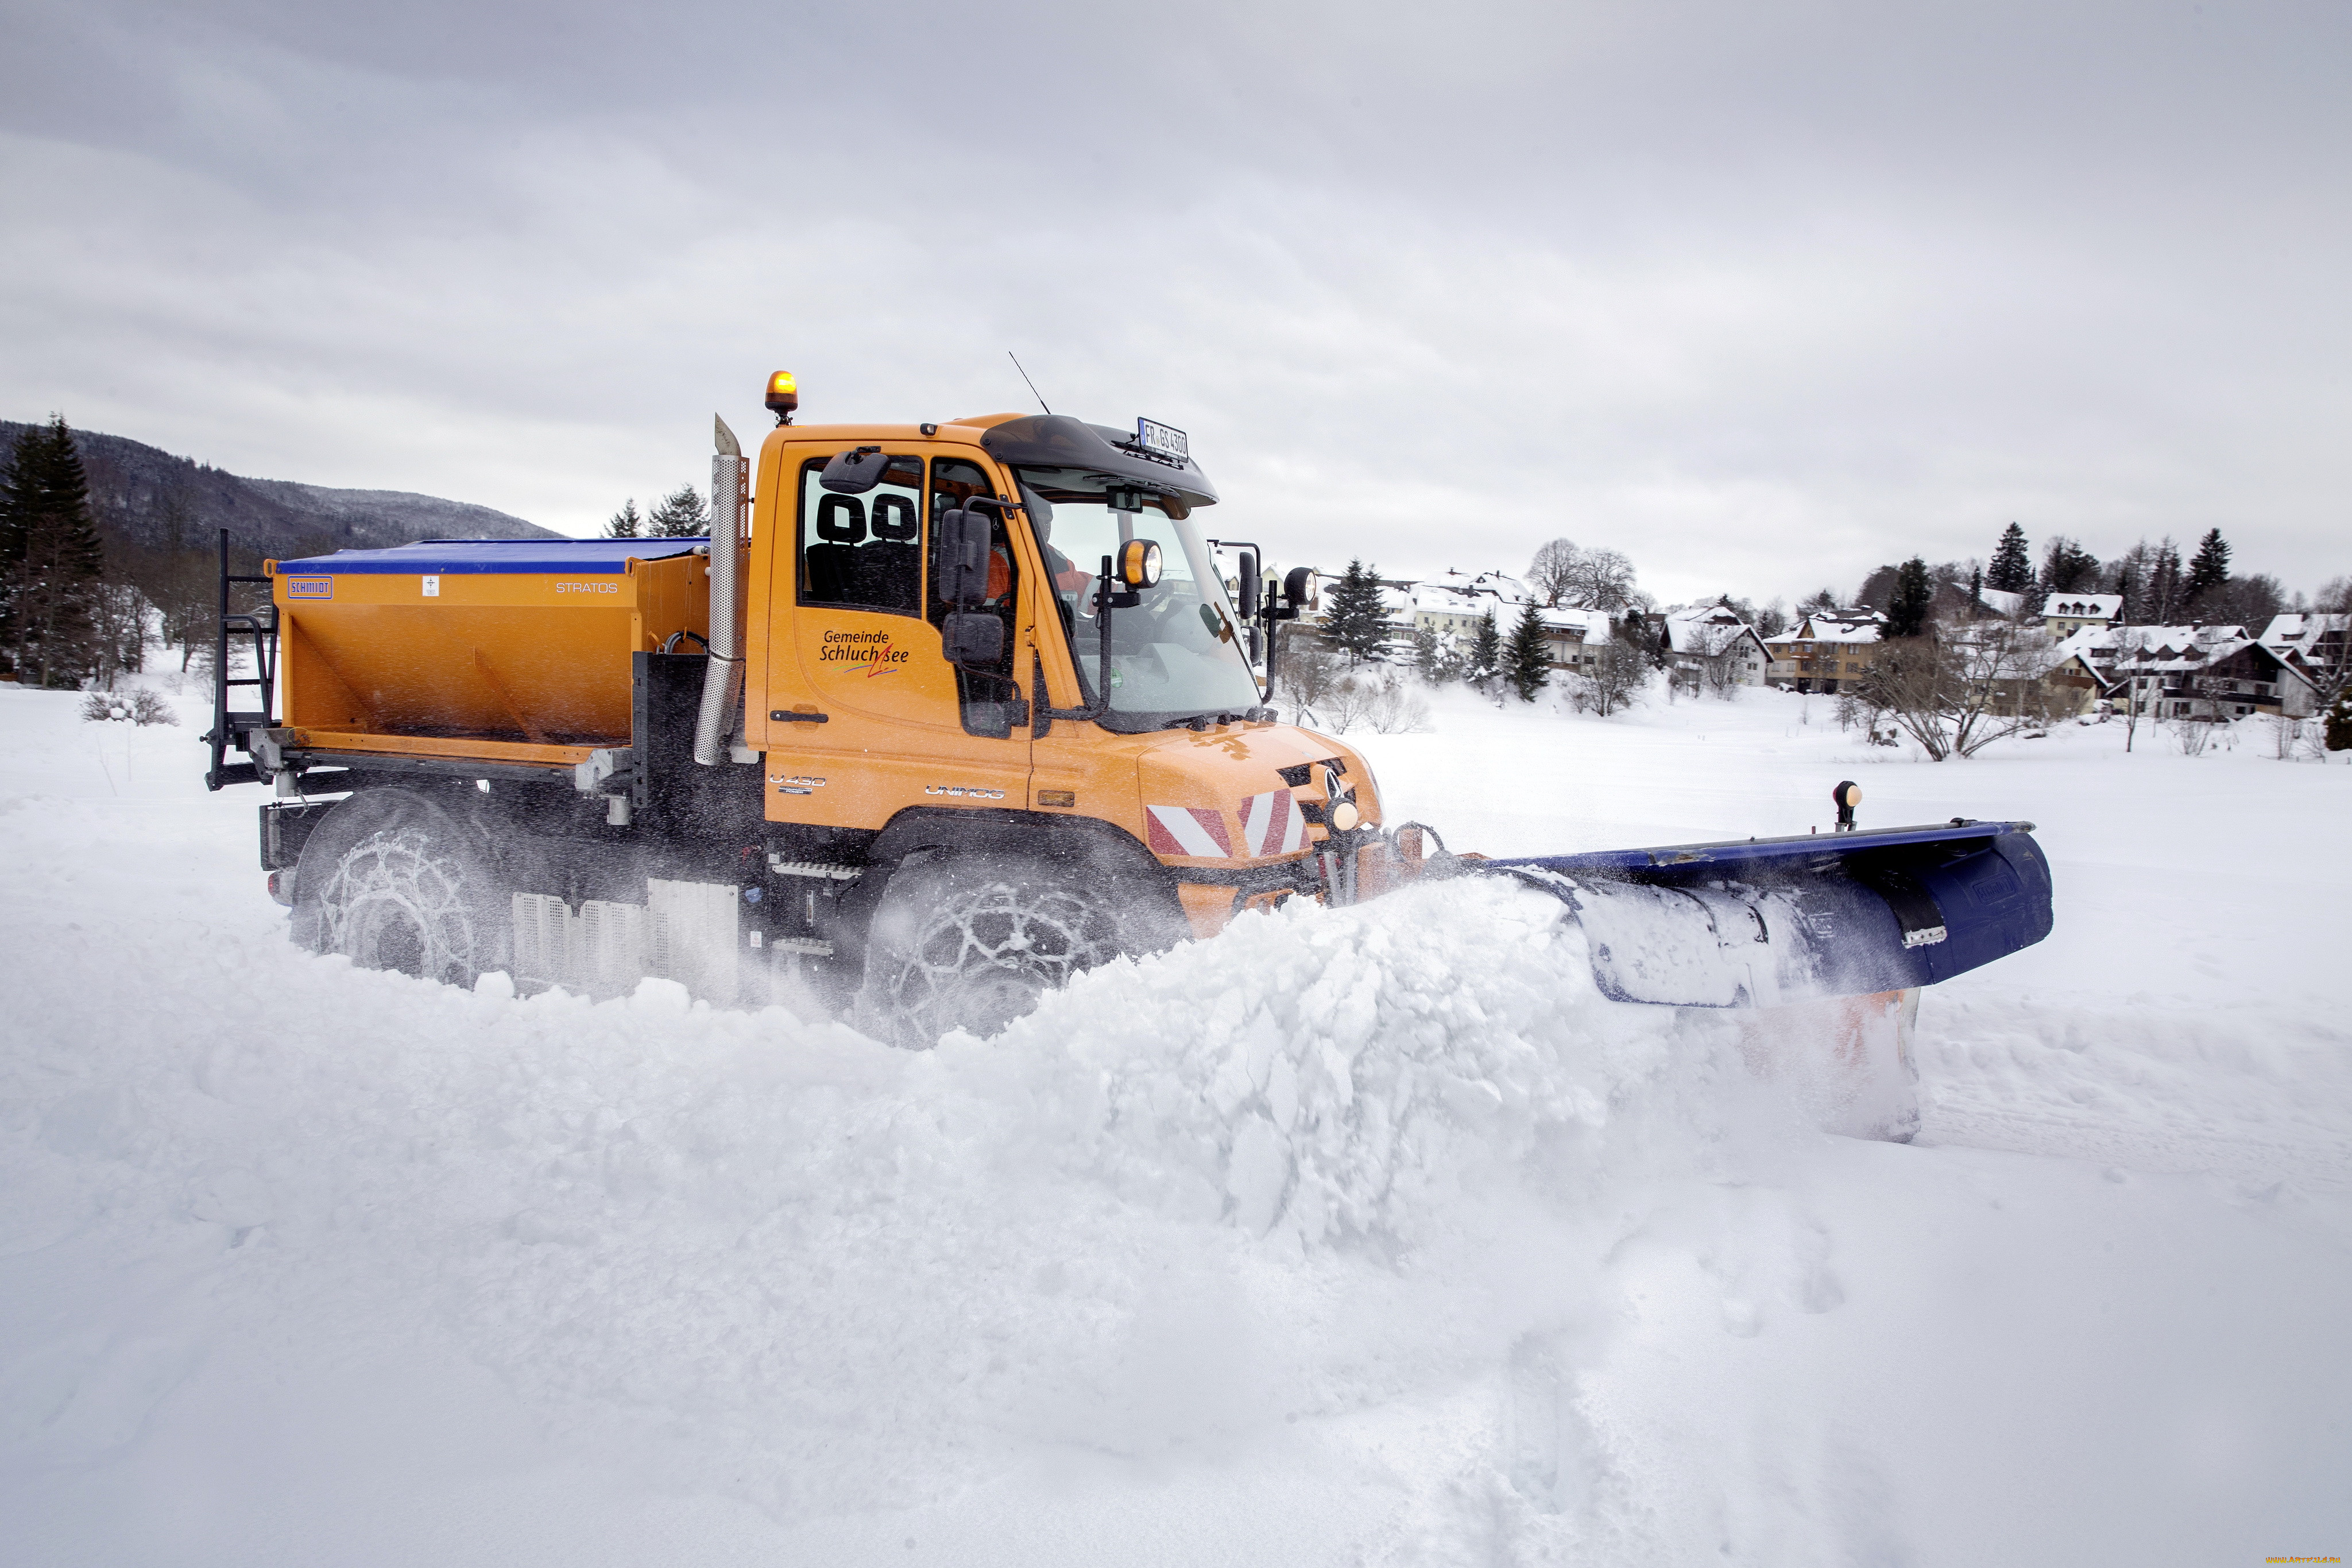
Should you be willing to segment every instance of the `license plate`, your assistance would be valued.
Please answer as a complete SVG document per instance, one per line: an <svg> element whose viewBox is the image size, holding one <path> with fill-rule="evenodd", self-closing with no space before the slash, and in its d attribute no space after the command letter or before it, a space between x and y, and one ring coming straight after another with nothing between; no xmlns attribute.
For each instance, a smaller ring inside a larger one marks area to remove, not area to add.
<svg viewBox="0 0 2352 1568"><path fill-rule="evenodd" d="M1139 417L1138 423L1138 443L1144 450L1181 459L1189 458L1189 443L1185 432Z"/></svg>

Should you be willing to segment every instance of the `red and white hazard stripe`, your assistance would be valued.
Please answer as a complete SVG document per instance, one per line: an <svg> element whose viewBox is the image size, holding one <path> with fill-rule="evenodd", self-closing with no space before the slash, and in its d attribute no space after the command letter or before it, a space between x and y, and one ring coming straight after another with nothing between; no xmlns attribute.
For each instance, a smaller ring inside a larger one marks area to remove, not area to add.
<svg viewBox="0 0 2352 1568"><path fill-rule="evenodd" d="M1150 805L1146 807L1149 847L1154 853L1202 858L1234 858L1222 811L1211 809Z"/></svg>
<svg viewBox="0 0 2352 1568"><path fill-rule="evenodd" d="M1306 821L1289 789L1278 789L1248 798L1241 806L1242 833L1250 857L1292 853L1307 846Z"/></svg>

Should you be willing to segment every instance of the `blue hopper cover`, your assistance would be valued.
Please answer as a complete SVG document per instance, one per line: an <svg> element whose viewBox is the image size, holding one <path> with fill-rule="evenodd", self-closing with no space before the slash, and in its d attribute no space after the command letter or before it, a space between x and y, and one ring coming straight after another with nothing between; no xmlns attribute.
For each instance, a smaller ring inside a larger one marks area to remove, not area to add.
<svg viewBox="0 0 2352 1568"><path fill-rule="evenodd" d="M331 555L278 562L278 574L550 574L624 575L627 559L662 559L690 553L708 545L707 536L684 538L499 540L432 540L385 549L341 550Z"/></svg>

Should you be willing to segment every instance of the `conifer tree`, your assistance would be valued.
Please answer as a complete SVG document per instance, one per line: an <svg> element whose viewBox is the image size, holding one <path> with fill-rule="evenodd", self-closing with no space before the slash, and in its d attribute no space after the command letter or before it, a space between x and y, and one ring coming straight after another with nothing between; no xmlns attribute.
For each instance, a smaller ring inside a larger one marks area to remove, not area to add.
<svg viewBox="0 0 2352 1568"><path fill-rule="evenodd" d="M2127 559L2118 566L2113 580L2113 591L2121 601L2112 625L2120 626L2135 623L2139 617L2142 598L2139 580L2132 559Z"/></svg>
<svg viewBox="0 0 2352 1568"><path fill-rule="evenodd" d="M709 513L698 492L689 483L672 492L653 506L646 518L647 538L700 537L709 531Z"/></svg>
<svg viewBox="0 0 2352 1568"><path fill-rule="evenodd" d="M1637 606L1627 609L1618 627L1618 639L1640 652L1646 662L1652 668L1663 668L1665 661L1662 647L1662 635L1651 630L1649 618Z"/></svg>
<svg viewBox="0 0 2352 1568"><path fill-rule="evenodd" d="M1543 620L1533 602L1524 605L1504 652L1503 668L1509 685L1522 701L1533 702L1547 682L1550 671Z"/></svg>
<svg viewBox="0 0 2352 1568"><path fill-rule="evenodd" d="M2189 566L2181 595L2184 607L2194 606L2202 597L2225 585L2228 581L2231 549L2217 526L2203 537Z"/></svg>
<svg viewBox="0 0 2352 1568"><path fill-rule="evenodd" d="M2099 579L2101 562L2076 541L2064 536L2052 538L2046 549L2040 583L2043 595L2072 594L2092 591Z"/></svg>
<svg viewBox="0 0 2352 1568"><path fill-rule="evenodd" d="M1886 636L1891 639L1912 638L1924 633L1935 587L1923 557L1914 556L1899 567L1895 585L1887 612Z"/></svg>
<svg viewBox="0 0 2352 1568"><path fill-rule="evenodd" d="M1431 685L1437 685L1446 678L1448 673L1445 651L1434 629L1424 625L1416 630L1413 641L1415 667L1423 678Z"/></svg>
<svg viewBox="0 0 2352 1568"><path fill-rule="evenodd" d="M0 625L20 680L29 675L40 685L79 676L90 662L95 632L91 614L104 566L104 553L89 499L87 475L63 415L53 414L47 425L31 427L18 439L0 479Z"/></svg>
<svg viewBox="0 0 2352 1568"><path fill-rule="evenodd" d="M1486 684L1499 670L1501 660L1501 642L1494 611L1490 605L1478 622L1468 664L1467 674L1470 681L1484 689Z"/></svg>
<svg viewBox="0 0 2352 1568"><path fill-rule="evenodd" d="M1331 591L1323 629L1326 636L1346 653L1351 666L1378 654L1384 639L1386 619L1376 568L1368 567L1360 559L1352 559Z"/></svg>
<svg viewBox="0 0 2352 1568"><path fill-rule="evenodd" d="M1985 586L2002 591L2022 593L2033 587L2034 577L2026 536L2019 524L2012 521L2002 533L1985 575Z"/></svg>
<svg viewBox="0 0 2352 1568"><path fill-rule="evenodd" d="M2168 536L2158 546L2150 559L2145 593L2147 622L2158 625L2170 625L2184 607L2179 554L2172 540Z"/></svg>
<svg viewBox="0 0 2352 1568"><path fill-rule="evenodd" d="M636 538L643 536L643 521L635 505L634 497L629 497L623 508L613 515L606 525L604 537L611 538Z"/></svg>

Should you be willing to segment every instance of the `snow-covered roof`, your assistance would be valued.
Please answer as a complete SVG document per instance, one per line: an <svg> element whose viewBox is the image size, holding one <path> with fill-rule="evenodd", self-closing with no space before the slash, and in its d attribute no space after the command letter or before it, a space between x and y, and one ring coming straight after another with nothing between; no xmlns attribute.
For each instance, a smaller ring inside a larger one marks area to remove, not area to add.
<svg viewBox="0 0 2352 1568"><path fill-rule="evenodd" d="M1761 642L1735 612L1721 604L1684 607L1670 611L1663 617L1663 642L1669 651L1712 657L1720 654L1744 637Z"/></svg>
<svg viewBox="0 0 2352 1568"><path fill-rule="evenodd" d="M1481 615L1497 603L1493 596L1475 595L1462 589L1441 582L1423 581L1414 583L1408 592L1410 612L1472 616Z"/></svg>
<svg viewBox="0 0 2352 1568"><path fill-rule="evenodd" d="M1990 588L1979 588L1978 600L1999 615L2014 616L2024 603L2024 595L2018 592Z"/></svg>
<svg viewBox="0 0 2352 1568"><path fill-rule="evenodd" d="M2292 661L2249 636L2242 625L2084 627L2058 644L2062 653L2079 654L2086 664L2111 680L2125 674L2137 675L2197 673L2212 667L2251 648L2267 656L2272 663L2307 682L2309 677Z"/></svg>
<svg viewBox="0 0 2352 1568"><path fill-rule="evenodd" d="M2042 613L2046 617L2112 621L2121 611L2122 596L2111 594L2065 594L2051 596L2045 600ZM1988 603L1991 601L1991 591L1984 594Z"/></svg>
<svg viewBox="0 0 2352 1568"><path fill-rule="evenodd" d="M1827 614L1811 614L1802 619L1795 630L1773 641L1780 643L1804 641L1855 645L1874 643L1880 640L1883 630L1881 620L1870 612L1874 618L1857 624L1835 619Z"/></svg>
<svg viewBox="0 0 2352 1568"><path fill-rule="evenodd" d="M2329 651L2319 662L2332 665L2352 635L2352 613L2284 613L2274 616L2257 641L2275 656L2292 664L2308 662L2324 644Z"/></svg>
<svg viewBox="0 0 2352 1568"><path fill-rule="evenodd" d="M1612 634L1612 619L1605 611L1538 607L1538 613L1547 631L1580 635L1586 641L1605 640Z"/></svg>

